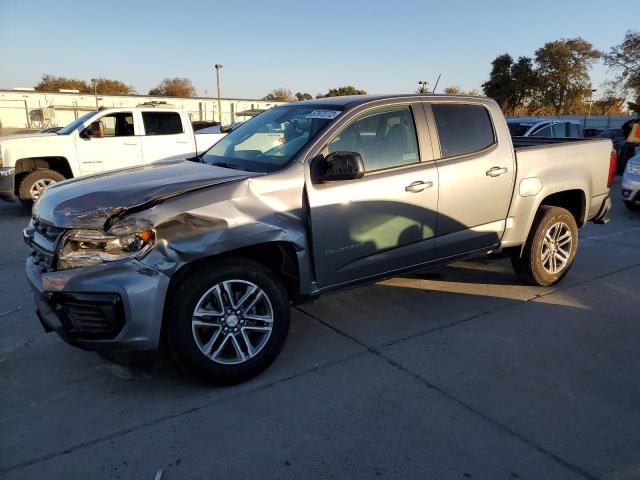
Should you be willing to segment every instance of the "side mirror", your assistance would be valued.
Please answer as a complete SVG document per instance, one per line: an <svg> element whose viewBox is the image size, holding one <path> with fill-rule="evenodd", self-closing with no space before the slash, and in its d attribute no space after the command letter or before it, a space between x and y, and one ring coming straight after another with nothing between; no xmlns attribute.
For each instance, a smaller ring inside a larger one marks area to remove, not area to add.
<svg viewBox="0 0 640 480"><path fill-rule="evenodd" d="M104 136L104 135L100 121L94 121L82 131L81 136L84 138L90 138L95 137L99 138Z"/></svg>
<svg viewBox="0 0 640 480"><path fill-rule="evenodd" d="M326 158L321 156L317 157L312 166L312 174L314 179L319 182L330 181L353 180L363 178L365 171L364 164L361 155L356 152L350 152L340 151L329 154Z"/></svg>

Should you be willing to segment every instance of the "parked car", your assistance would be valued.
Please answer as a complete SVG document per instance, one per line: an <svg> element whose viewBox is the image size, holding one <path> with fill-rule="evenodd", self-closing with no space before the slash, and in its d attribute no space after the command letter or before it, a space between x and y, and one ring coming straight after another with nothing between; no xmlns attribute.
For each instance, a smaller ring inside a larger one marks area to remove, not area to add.
<svg viewBox="0 0 640 480"><path fill-rule="evenodd" d="M556 138L583 138L582 126L580 122L575 120L561 120L538 118L529 118L521 117L519 118L511 118L507 119L507 123L511 136Z"/></svg>
<svg viewBox="0 0 640 480"><path fill-rule="evenodd" d="M640 147L636 147L636 152L634 156L629 159L624 170L622 181L621 191L624 204L631 210L640 210Z"/></svg>
<svg viewBox="0 0 640 480"><path fill-rule="evenodd" d="M55 133L38 133L0 137L0 198L13 202L15 194L27 205L38 198L44 188L63 180L120 168L134 167L165 160L190 158L205 151L225 135L220 133L214 134L198 133L194 135L187 113L180 109L148 105L134 108L109 108L89 112Z"/></svg>
<svg viewBox="0 0 640 480"><path fill-rule="evenodd" d="M139 351L156 351L162 336L183 368L213 382L236 383L257 374L270 364L283 346L289 327L289 306L324 294L500 248L510 254L516 274L524 283L543 286L556 284L569 270L578 250L578 228L589 222L604 223L610 206L609 191L614 177L616 156L610 139L572 140L528 137L512 140L498 104L487 98L428 95L328 97L278 106L244 123L216 144L196 162L177 160L68 181L49 187L34 206L33 217L23 236L32 251L25 266L43 328L57 331L68 343L112 357ZM282 129L282 142L269 135Z"/></svg>

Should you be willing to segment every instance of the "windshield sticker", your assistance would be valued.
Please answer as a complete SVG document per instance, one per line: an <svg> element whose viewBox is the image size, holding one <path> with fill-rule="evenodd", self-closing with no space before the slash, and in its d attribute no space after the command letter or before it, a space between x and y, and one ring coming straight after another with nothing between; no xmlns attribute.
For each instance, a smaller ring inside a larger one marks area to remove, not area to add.
<svg viewBox="0 0 640 480"><path fill-rule="evenodd" d="M311 119L325 119L330 120L334 119L342 113L341 111L333 110L315 110L308 115L304 118Z"/></svg>

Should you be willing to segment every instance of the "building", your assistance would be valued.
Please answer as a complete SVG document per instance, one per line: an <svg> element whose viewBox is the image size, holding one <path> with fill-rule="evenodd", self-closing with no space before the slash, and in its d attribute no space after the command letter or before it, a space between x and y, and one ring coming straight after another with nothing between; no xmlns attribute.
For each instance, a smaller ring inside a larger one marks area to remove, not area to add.
<svg viewBox="0 0 640 480"><path fill-rule="evenodd" d="M93 94L66 92L53 93L45 92L37 92L30 89L0 89L0 128L4 130L29 129L40 129L49 127L66 125L85 113L96 109L96 105L107 107L127 107L149 102L165 102L173 106L184 109L189 115L192 121L219 121L217 99L209 97L161 97L145 95L107 95L99 94L96 98ZM222 116L222 124L226 125L248 119L244 113L250 110L267 109L282 103L253 99L221 98Z"/></svg>

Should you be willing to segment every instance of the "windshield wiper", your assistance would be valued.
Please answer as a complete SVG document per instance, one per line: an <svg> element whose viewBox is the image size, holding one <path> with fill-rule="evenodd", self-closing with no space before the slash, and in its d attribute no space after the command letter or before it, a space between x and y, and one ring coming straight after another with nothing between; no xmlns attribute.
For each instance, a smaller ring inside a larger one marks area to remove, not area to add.
<svg viewBox="0 0 640 480"><path fill-rule="evenodd" d="M224 168L245 171L250 171L246 169L234 164L225 162L212 162L214 163L210 163L210 165L217 166Z"/></svg>

